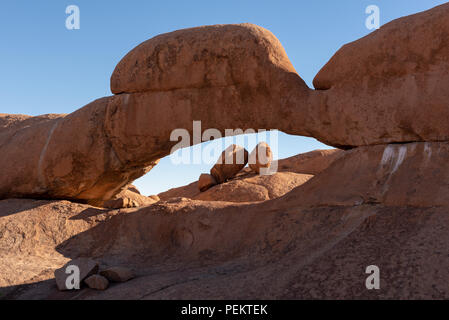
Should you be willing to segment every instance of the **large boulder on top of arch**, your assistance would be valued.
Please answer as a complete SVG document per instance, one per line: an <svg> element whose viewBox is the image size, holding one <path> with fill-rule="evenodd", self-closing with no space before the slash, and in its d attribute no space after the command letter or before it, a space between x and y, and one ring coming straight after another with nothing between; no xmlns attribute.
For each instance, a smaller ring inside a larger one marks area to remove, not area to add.
<svg viewBox="0 0 449 320"><path fill-rule="evenodd" d="M317 138L338 145L354 146L419 141L449 141L449 120L449 4L445 4L423 12L395 20L386 24L363 38L344 45L317 74L313 82L319 96L315 105L322 113L321 120L327 119L328 126L316 126L315 134Z"/></svg>

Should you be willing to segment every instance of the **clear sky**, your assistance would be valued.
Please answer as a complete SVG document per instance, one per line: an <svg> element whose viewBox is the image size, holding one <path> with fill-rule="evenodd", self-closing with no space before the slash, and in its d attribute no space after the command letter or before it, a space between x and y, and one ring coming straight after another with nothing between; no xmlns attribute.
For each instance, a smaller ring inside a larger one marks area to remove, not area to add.
<svg viewBox="0 0 449 320"><path fill-rule="evenodd" d="M249 22L265 27L274 33L284 46L291 61L299 74L310 86L315 75L340 46L372 32L365 27L366 14L364 9L369 5L377 5L380 9L380 21L382 25L396 18L428 9L448 1L430 0L298 0L290 1L238 0L216 1L212 0L170 1L133 0L123 1L99 0L2 0L0 4L0 37L1 41L0 60L0 113L18 113L34 115L49 113L69 113L100 97L110 95L109 78L115 66L125 54L141 42L159 34L183 28L205 25ZM193 165L174 165L169 158L164 158L158 166L136 182L143 194L153 194L196 180L201 172L208 172L211 164ZM278 150L281 158L327 146L309 138L288 136L280 132ZM65 26L66 15L65 10L68 5L77 5L80 10L80 30L67 30ZM253 144L249 143L245 146L250 149Z"/></svg>

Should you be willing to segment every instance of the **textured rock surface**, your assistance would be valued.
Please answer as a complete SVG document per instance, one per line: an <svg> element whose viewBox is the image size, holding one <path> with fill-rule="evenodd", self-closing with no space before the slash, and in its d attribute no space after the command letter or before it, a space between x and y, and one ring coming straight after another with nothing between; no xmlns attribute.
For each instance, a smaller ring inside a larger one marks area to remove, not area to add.
<svg viewBox="0 0 449 320"><path fill-rule="evenodd" d="M56 198L90 200L108 200L118 193L132 181L147 172L157 163L157 159L136 161L141 163L129 163L115 151L107 136L105 129L105 113L111 98L102 98L69 115L52 115L29 118L22 121L18 121L13 125L0 130L0 147L3 155L0 159L0 198L15 197L48 198Z"/></svg>
<svg viewBox="0 0 449 320"><path fill-rule="evenodd" d="M111 91L115 94L154 91L167 91L179 89L196 89L220 87L231 87L241 85L247 85L255 88L264 83L266 85L272 82L271 76L277 76L273 73L285 71L295 72L288 59L282 46L272 33L267 30L252 24L240 24L238 25L224 25L206 26L180 30L160 35L142 43L126 55L116 67L111 77Z"/></svg>
<svg viewBox="0 0 449 320"><path fill-rule="evenodd" d="M19 284L25 284L34 282L44 279L54 278L54 270L60 268L70 260L67 256L78 258L69 254L65 256L55 252L55 244L61 243L76 235L84 232L106 218L107 211L80 204L67 201L58 201L52 202L40 200L28 200L10 199L0 201L1 208L0 213L0 270L0 287L4 287Z"/></svg>
<svg viewBox="0 0 449 320"><path fill-rule="evenodd" d="M128 281L133 278L134 278L134 274L133 273L130 269L123 267L111 267L101 271L100 274L112 282L124 282Z"/></svg>
<svg viewBox="0 0 449 320"><path fill-rule="evenodd" d="M285 209L282 198L260 204L235 204L185 200L169 203L161 203L145 208L108 211L109 218L96 223L87 230L47 247L47 258L34 266L32 285L2 286L0 293L4 298L25 299L166 299L170 298L197 299L252 299L361 298L365 299L394 298L449 298L449 280L448 234L449 218L446 207L419 208L363 204L359 206L311 207L299 205L301 198ZM127 265L138 271L137 279L115 285L104 291L58 292L51 275L46 276L41 272L57 264L51 258L64 256L84 255L99 257L110 265ZM57 216L59 212L70 205L66 202L52 202L42 201L40 206L47 206L50 215L36 215L22 207L12 220L17 223L32 214L47 231L59 232L59 225L50 221L48 216ZM2 268L2 277L19 284L23 283L16 275L29 264L21 264L20 259L29 262L27 252L11 250L9 262L14 271ZM366 266L374 263L382 269L382 290L367 291L364 285ZM72 219L80 213L73 212L61 219L68 229L80 220ZM22 240L22 248L36 248L30 236ZM0 201L1 212L13 205L8 201ZM20 236L21 230L12 230L6 239ZM35 202L21 199L21 206ZM4 216L0 224L4 231ZM2 257L0 264L6 264Z"/></svg>
<svg viewBox="0 0 449 320"><path fill-rule="evenodd" d="M79 278L80 284L85 279L94 274L98 272L99 266L97 262L91 259L87 258L79 258L71 260L67 263L61 268L57 269L54 273L56 281L56 284L59 290L70 290L70 288L67 288L66 283L67 278L74 272L66 273L68 267L74 266L79 268Z"/></svg>
<svg viewBox="0 0 449 320"><path fill-rule="evenodd" d="M324 114L321 120L327 119L328 126L317 126L316 137L321 140L343 145L369 145L382 143L420 141L449 141L449 127L447 123L449 112L447 105L449 98L449 44L448 40L449 26L449 4L445 4L430 10L395 20L385 25L363 38L343 46L331 59L316 76L313 83L315 88L327 91L319 91L317 97L320 102L316 107ZM325 137L332 134L332 141Z"/></svg>
<svg viewBox="0 0 449 320"><path fill-rule="evenodd" d="M277 198L285 194L295 188L305 183L314 176L310 175L287 172L282 172L269 175L264 175L254 174L251 170L247 169L241 175L223 184L218 185L206 191L196 195L191 198L196 200L215 201L244 202L264 201Z"/></svg>
<svg viewBox="0 0 449 320"><path fill-rule="evenodd" d="M304 174L308 174L315 175L321 172L325 169L337 159L341 157L345 152L345 151L337 149L329 149L325 150L316 150L309 152L300 154L284 159L273 161L278 163L272 166L279 172L285 171Z"/></svg>
<svg viewBox="0 0 449 320"><path fill-rule="evenodd" d="M348 205L359 205L363 203L379 203L391 206L411 206L418 207L449 206L449 173L448 169L449 157L449 143L428 142L424 143L418 143L383 145L358 148L344 152L344 156L333 162L328 168L295 191L295 195L286 195L286 206L290 200L295 201L297 196L303 204Z"/></svg>
<svg viewBox="0 0 449 320"><path fill-rule="evenodd" d="M276 162L271 168L288 174L280 174L274 173L274 177L268 176L256 178L249 168L244 168L235 178L219 187L215 188L200 198L196 181L188 185L168 190L159 194L161 200L167 200L174 198L182 197L192 199L201 199L211 201L228 201L232 202L261 201L281 196L295 187L302 184L312 177L325 169L334 161L343 155L346 152L336 149L331 149L327 150L316 150L311 152L300 154L289 158L273 161ZM277 188L283 190L272 193L268 191ZM238 193L237 190L244 193Z"/></svg>
<svg viewBox="0 0 449 320"><path fill-rule="evenodd" d="M148 197L140 194L140 193L136 187L131 185L113 197L112 199L104 201L105 200L94 200L88 201L88 204L94 206L113 209L124 208L137 207L149 205L156 203L160 199L153 197Z"/></svg>
<svg viewBox="0 0 449 320"><path fill-rule="evenodd" d="M244 202L263 201L276 198L281 196L312 178L312 175L300 174L289 172L275 173L271 175L264 175L260 176L248 168L244 168L237 176L227 182L213 187L203 192L199 192L197 186L197 181L188 185L171 189L158 195L161 199L166 201L173 198L177 198L181 197L189 199L212 201Z"/></svg>
<svg viewBox="0 0 449 320"><path fill-rule="evenodd" d="M96 274L95 274L86 278L84 281L89 288L102 291L107 289L109 285L109 280L104 277L100 275Z"/></svg>
<svg viewBox="0 0 449 320"><path fill-rule="evenodd" d="M210 173L214 178L216 182L220 184L237 175L246 165L248 161L248 151L240 146L235 145L231 145L223 151L220 156L215 165L211 168Z"/></svg>

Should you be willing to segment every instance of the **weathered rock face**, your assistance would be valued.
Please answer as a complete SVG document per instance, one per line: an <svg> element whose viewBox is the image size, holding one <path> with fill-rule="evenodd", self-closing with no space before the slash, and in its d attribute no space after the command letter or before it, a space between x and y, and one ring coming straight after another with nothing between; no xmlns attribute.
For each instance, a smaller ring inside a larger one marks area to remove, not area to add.
<svg viewBox="0 0 449 320"><path fill-rule="evenodd" d="M272 77L278 72L295 72L282 46L272 33L267 30L252 24L239 24L237 25L222 25L206 26L180 30L160 35L142 43L126 55L116 67L111 77L111 91L115 94L154 91L168 91L180 89L198 89L244 85L255 88L263 84L268 85L273 81Z"/></svg>
<svg viewBox="0 0 449 320"><path fill-rule="evenodd" d="M304 153L299 154L288 158L279 160L275 160L276 164L273 166L277 171L282 172L284 171L288 172L292 172L304 174L309 174L314 175L318 174L324 170L336 160L344 155L345 151L337 149L328 149L324 150L315 150L310 152Z"/></svg>
<svg viewBox="0 0 449 320"><path fill-rule="evenodd" d="M168 190L159 194L160 199L164 201L179 197L212 201L246 202L255 201L262 201L275 198L283 195L298 186L304 183L327 168L336 160L345 154L345 151L334 149L327 150L317 150L301 154L288 158L279 160L275 160L276 164L272 168L277 168L278 171L286 174L278 174L273 171L273 176L264 176L257 178L250 168L244 168L235 178L219 187L210 188L211 190L202 195L198 191L198 183L194 182L188 185Z"/></svg>
<svg viewBox="0 0 449 320"><path fill-rule="evenodd" d="M191 198L196 200L213 201L244 202L251 202L264 201L281 197L293 189L305 183L314 176L310 175L284 172L275 173L270 175L264 175L254 174L251 170L246 169L237 177L225 183L216 186Z"/></svg>
<svg viewBox="0 0 449 320"><path fill-rule="evenodd" d="M52 115L28 118L22 121L17 121L12 125L0 130L0 147L3 155L0 159L0 198L17 197L78 199L82 200L99 199L108 200L123 189L133 180L146 173L157 163L157 159L144 161L136 166L128 162L117 153L108 138L105 129L105 115L110 98L100 99L69 115Z"/></svg>
<svg viewBox="0 0 449 320"><path fill-rule="evenodd" d="M316 76L313 83L316 89L323 90L315 93L318 102L314 104L322 113L321 121L327 121L327 126L316 125L313 133L316 138L334 145L367 145L396 142L427 141L449 141L449 127L447 123L449 112L447 105L449 98L449 44L448 40L449 28L449 4L445 4L430 10L395 20L387 24L363 38L343 46L331 59Z"/></svg>
<svg viewBox="0 0 449 320"><path fill-rule="evenodd" d="M152 197L148 197L140 194L140 193L136 187L131 185L124 190L119 193L109 200L92 200L88 201L88 204L99 207L114 209L122 208L139 207L143 206L150 205L159 201L157 198Z"/></svg>
<svg viewBox="0 0 449 320"><path fill-rule="evenodd" d="M307 174L300 174L292 172L281 172L268 175L261 175L255 174L250 168L245 168L233 178L226 182L212 187L200 193L197 187L197 181L188 185L168 190L159 194L162 201L166 201L176 198L184 198L196 200L213 201L240 202L251 202L264 201L280 197L306 182L314 176Z"/></svg>
<svg viewBox="0 0 449 320"><path fill-rule="evenodd" d="M326 169L303 185L299 187L285 197L285 206L291 206L293 201L303 205L316 205L327 206L340 205L357 206L363 204L379 204L393 206L412 206L416 207L449 206L449 188L447 184L449 177L449 143L426 142L422 143L397 144L360 147L346 152Z"/></svg>
<svg viewBox="0 0 449 320"><path fill-rule="evenodd" d="M248 154L247 150L240 146L235 145L231 145L224 150L217 161L217 163L211 168L210 173L214 178L217 183L222 183L233 177L245 167L248 162Z"/></svg>

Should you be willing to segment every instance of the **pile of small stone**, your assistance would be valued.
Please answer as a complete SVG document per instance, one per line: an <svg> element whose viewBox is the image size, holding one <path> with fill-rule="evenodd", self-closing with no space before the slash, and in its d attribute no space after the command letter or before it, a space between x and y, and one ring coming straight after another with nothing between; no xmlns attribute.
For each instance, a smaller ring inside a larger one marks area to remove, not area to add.
<svg viewBox="0 0 449 320"><path fill-rule="evenodd" d="M258 174L268 174L272 161L272 151L268 144L264 142L260 142L248 156L248 151L242 147L234 144L225 149L215 164L210 171L210 174L201 174L198 181L198 187L201 192L203 192L218 184L221 184L234 177L249 163L251 170Z"/></svg>
<svg viewBox="0 0 449 320"><path fill-rule="evenodd" d="M119 266L108 267L101 270L98 262L89 258L78 258L70 261L61 268L54 271L57 288L62 291L69 290L75 290L80 289L83 283L92 289L99 290L106 290L109 286L109 282L125 282L135 277L134 276L133 272L127 268Z"/></svg>

